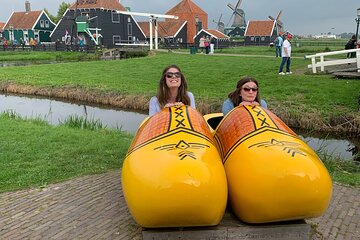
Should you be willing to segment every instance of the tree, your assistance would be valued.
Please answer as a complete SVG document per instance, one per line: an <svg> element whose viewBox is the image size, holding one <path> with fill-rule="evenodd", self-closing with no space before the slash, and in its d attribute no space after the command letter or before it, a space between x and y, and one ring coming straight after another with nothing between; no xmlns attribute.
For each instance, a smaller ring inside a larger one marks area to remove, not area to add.
<svg viewBox="0 0 360 240"><path fill-rule="evenodd" d="M71 5L70 3L62 2L59 6L58 11L56 16L52 15L46 8L44 10L49 17L54 23L58 23L62 17L63 15L70 6Z"/></svg>
<svg viewBox="0 0 360 240"><path fill-rule="evenodd" d="M51 20L52 21L55 23L57 23L57 17L53 15L45 8L44 10L48 16Z"/></svg>
<svg viewBox="0 0 360 240"><path fill-rule="evenodd" d="M71 5L70 3L62 2L59 6L58 12L57 14L58 22L61 19L63 15L70 6Z"/></svg>

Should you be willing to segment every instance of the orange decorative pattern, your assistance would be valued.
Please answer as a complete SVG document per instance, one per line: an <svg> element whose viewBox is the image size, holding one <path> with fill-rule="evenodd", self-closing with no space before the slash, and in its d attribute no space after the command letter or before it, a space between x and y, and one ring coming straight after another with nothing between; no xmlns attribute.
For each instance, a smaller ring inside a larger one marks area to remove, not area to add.
<svg viewBox="0 0 360 240"><path fill-rule="evenodd" d="M264 109L266 112L277 126L277 128L281 130L289 133L296 136L298 135L292 130L279 118L274 114L268 110L266 109Z"/></svg>
<svg viewBox="0 0 360 240"><path fill-rule="evenodd" d="M165 108L161 111L150 118L139 128L135 138L132 143L129 152L140 145L145 143L155 138L168 133L174 131L181 129L187 129L203 135L209 139L212 139L212 137L208 126L200 113L196 110L190 107L186 106L178 107Z"/></svg>
<svg viewBox="0 0 360 240"><path fill-rule="evenodd" d="M215 138L219 139L221 143L224 155L225 156L228 151L238 140L242 138L246 135L256 130L251 116L244 107L238 107L231 112L227 115L225 117L223 121L219 127L216 132Z"/></svg>
<svg viewBox="0 0 360 240"><path fill-rule="evenodd" d="M259 129L267 127L268 128L277 129L288 133L292 135L297 136L284 122L275 115L266 109L259 107L254 106L252 107L245 107L241 106L236 108L227 115L217 130L215 137L218 143L221 143L222 152L224 157L231 148L240 140L246 136Z"/></svg>

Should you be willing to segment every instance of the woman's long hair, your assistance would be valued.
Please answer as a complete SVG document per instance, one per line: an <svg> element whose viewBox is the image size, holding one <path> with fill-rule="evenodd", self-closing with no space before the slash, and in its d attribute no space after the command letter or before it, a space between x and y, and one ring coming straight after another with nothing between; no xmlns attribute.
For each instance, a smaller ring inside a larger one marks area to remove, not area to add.
<svg viewBox="0 0 360 240"><path fill-rule="evenodd" d="M259 103L261 106L261 100L259 90L259 86L257 81L255 78L247 76L246 76L244 77L243 77L237 82L236 89L235 91L229 93L228 96L231 100L233 102L234 106L237 106L243 101L241 96L240 95L242 87L245 83L252 82L253 82L257 85L258 89L257 94L255 98L255 101Z"/></svg>
<svg viewBox="0 0 360 240"><path fill-rule="evenodd" d="M190 105L190 99L187 94L187 83L185 77L182 73L180 68L178 66L174 65L170 65L165 68L164 69L162 73L162 77L161 77L157 93L157 97L160 105L162 107L167 104L168 99L170 98L169 89L166 83L166 75L167 71L171 68L174 68L178 70L181 76L181 85L179 86L178 93L176 99L177 102L181 102L186 105Z"/></svg>

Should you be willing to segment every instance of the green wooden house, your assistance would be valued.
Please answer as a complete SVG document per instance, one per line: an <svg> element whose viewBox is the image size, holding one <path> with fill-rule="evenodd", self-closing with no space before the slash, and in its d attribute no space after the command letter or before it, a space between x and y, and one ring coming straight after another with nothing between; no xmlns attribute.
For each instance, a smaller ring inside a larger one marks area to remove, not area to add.
<svg viewBox="0 0 360 240"><path fill-rule="evenodd" d="M19 43L21 38L25 40L25 42L29 42L31 38L37 39L41 42L51 42L50 34L55 27L55 23L52 22L44 10L40 11L31 11L30 10L23 12L13 12L8 20L5 24L3 31L2 36L7 38L8 40L13 41L15 38Z"/></svg>

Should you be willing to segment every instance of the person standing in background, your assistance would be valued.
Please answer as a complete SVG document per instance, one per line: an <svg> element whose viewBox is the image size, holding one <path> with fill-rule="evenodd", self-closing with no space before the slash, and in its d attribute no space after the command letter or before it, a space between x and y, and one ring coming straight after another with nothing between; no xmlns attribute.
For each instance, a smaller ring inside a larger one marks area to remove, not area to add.
<svg viewBox="0 0 360 240"><path fill-rule="evenodd" d="M281 53L282 49L283 39L280 33L279 34L277 38L276 38L274 42L275 42L276 53L276 57L282 57Z"/></svg>
<svg viewBox="0 0 360 240"><path fill-rule="evenodd" d="M283 68L286 63L286 74L292 74L291 70L290 72L291 58L291 45L290 41L292 38L292 34L288 33L287 32L286 38L283 43L282 46L282 61L279 70L279 75L285 75L284 71L283 73Z"/></svg>
<svg viewBox="0 0 360 240"><path fill-rule="evenodd" d="M352 35L351 39L347 42L345 46L345 50L355 49L356 47L356 36L354 35ZM350 52L352 53L347 53L347 58L355 58L356 56L356 52Z"/></svg>
<svg viewBox="0 0 360 240"><path fill-rule="evenodd" d="M199 40L199 48L201 49L201 53L205 52L204 51L205 45L205 36L202 36Z"/></svg>
<svg viewBox="0 0 360 240"><path fill-rule="evenodd" d="M215 39L213 36L211 36L210 41L210 54L214 54Z"/></svg>

